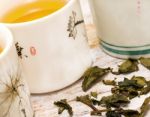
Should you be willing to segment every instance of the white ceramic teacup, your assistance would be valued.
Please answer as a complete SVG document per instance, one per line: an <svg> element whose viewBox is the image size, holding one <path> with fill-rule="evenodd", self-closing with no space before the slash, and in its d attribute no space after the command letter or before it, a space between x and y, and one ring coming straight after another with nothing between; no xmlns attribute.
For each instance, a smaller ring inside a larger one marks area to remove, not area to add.
<svg viewBox="0 0 150 117"><path fill-rule="evenodd" d="M92 11L97 29L97 33L99 38L101 39L101 45L104 51L113 56L121 58L138 58L142 56L145 57L150 57L150 12L149 14L150 6L150 1L148 0L89 0Z"/></svg>
<svg viewBox="0 0 150 117"><path fill-rule="evenodd" d="M0 47L3 48L1 53L0 54L0 117L33 117L33 113L32 108L30 102L30 95L29 90L27 84L24 79L23 73L22 72L21 67L18 60L19 60L17 55L12 35L10 31L3 25L0 24Z"/></svg>
<svg viewBox="0 0 150 117"><path fill-rule="evenodd" d="M22 64L25 75L32 93L44 93L53 91L61 89L71 84L80 78L84 72L91 64L91 58L89 52L89 47L87 41L85 29L80 7L79 0L69 0L67 4L63 8L59 10L54 13L42 18L28 22L19 23L11 24L4 24L9 28L13 34L16 44L17 48ZM32 2L32 0L28 1L29 0L0 0L0 17L6 12L16 5L23 4L27 2Z"/></svg>

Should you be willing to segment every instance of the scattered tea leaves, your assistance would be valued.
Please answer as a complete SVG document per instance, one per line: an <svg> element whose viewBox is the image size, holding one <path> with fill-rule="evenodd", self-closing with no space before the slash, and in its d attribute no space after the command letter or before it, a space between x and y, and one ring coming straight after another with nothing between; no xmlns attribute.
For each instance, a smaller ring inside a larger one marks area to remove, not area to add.
<svg viewBox="0 0 150 117"><path fill-rule="evenodd" d="M110 85L115 86L117 84L115 80L103 80L103 83L106 85Z"/></svg>
<svg viewBox="0 0 150 117"><path fill-rule="evenodd" d="M82 77L83 78L84 78L82 85L82 87L83 91L87 91L89 89L96 83L103 78L101 77L105 75L110 71L110 68L105 68L107 69L100 68L96 66L94 67L92 67L87 70Z"/></svg>
<svg viewBox="0 0 150 117"><path fill-rule="evenodd" d="M143 58L143 57L139 59L141 64L145 67L150 70L150 58Z"/></svg>
<svg viewBox="0 0 150 117"><path fill-rule="evenodd" d="M111 89L111 90L113 94L121 94L126 96L130 98L129 99L135 98L136 97L142 94L147 94L150 90L150 86L145 87L147 84L147 82L144 77L138 76L133 76L130 81L128 78L123 79L125 80L117 83L119 84Z"/></svg>
<svg viewBox="0 0 150 117"><path fill-rule="evenodd" d="M144 117L148 111L150 107L150 97L146 98L140 109L141 109L141 112L140 117Z"/></svg>
<svg viewBox="0 0 150 117"><path fill-rule="evenodd" d="M65 110L67 110L70 116L72 117L73 115L72 107L68 104L66 99L61 100L56 102L54 102L54 106L55 104L58 108L59 106L58 114L63 114L61 113Z"/></svg>
<svg viewBox="0 0 150 117"><path fill-rule="evenodd" d="M103 113L106 113L106 117L144 117L149 109L150 107L150 97L146 98L143 104L140 109L141 109L140 112L136 110L129 110L131 109L125 110L121 108L125 106L126 106L130 103L130 99L131 99L138 96L148 94L150 91L150 81L147 81L144 77L140 76L134 76L130 79L126 78L124 78L124 80L120 82L116 82L115 80L103 80L104 85L110 85L115 86L111 89L112 95L102 97L101 100L98 100L97 97L98 96L97 92L93 92L89 95L82 96L76 97L76 101L78 101L88 106L92 109L91 114L91 115L102 116ZM82 87L83 91L86 91L90 89L94 84L98 83L99 80L102 80L102 77L111 71L112 73L117 75L121 74L125 74L137 71L139 70L138 65L138 61L136 60L128 59L119 66L118 71L119 72L113 72L111 68L107 68L105 69L97 67L97 66L89 68L84 74L82 77L84 79L82 83ZM71 117L73 114L72 107L66 102L68 101L64 99L53 103L60 108L58 113L60 114L65 110L67 110ZM147 68L150 69L150 58L140 58L140 63ZM105 108L106 109L100 110L95 105L101 106Z"/></svg>
<svg viewBox="0 0 150 117"><path fill-rule="evenodd" d="M126 74L137 71L139 70L138 65L138 61L136 60L129 59L127 60L120 65L119 64L118 72L114 72L112 71L113 74L118 75L122 74Z"/></svg>

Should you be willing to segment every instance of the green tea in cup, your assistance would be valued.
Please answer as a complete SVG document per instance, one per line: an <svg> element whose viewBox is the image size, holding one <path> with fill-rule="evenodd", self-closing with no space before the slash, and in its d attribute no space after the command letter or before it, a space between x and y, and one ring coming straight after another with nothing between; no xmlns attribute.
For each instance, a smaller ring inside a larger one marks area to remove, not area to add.
<svg viewBox="0 0 150 117"><path fill-rule="evenodd" d="M9 10L0 18L0 22L5 23L18 23L30 21L41 18L50 14L51 14L56 11L63 7L67 2L66 0L34 0L36 1L29 2L15 7Z"/></svg>

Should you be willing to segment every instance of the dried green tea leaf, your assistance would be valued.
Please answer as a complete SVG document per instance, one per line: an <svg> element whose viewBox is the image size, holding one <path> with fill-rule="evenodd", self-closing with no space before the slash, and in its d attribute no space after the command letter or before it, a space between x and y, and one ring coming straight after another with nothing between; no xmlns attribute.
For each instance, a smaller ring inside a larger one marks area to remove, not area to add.
<svg viewBox="0 0 150 117"><path fill-rule="evenodd" d="M144 57L140 58L140 63L145 67L150 70L150 58L142 58Z"/></svg>
<svg viewBox="0 0 150 117"><path fill-rule="evenodd" d="M126 78L125 77L124 81L118 82L118 85L117 86L112 88L111 90L113 94L121 94L126 96L130 98L128 99L131 99L138 96L144 94L148 94L146 93L150 92L150 83L147 82L145 78L140 76L134 76L130 79L132 80L130 80ZM147 85L149 84L149 86Z"/></svg>
<svg viewBox="0 0 150 117"><path fill-rule="evenodd" d="M135 97L139 96L138 90L132 88L124 87L115 87L111 89L112 93L115 94L121 94L126 96L130 98L128 99L131 99Z"/></svg>
<svg viewBox="0 0 150 117"><path fill-rule="evenodd" d="M147 98L146 98L140 109L141 109L141 112L140 117L144 117L150 108L150 97L149 97Z"/></svg>
<svg viewBox="0 0 150 117"><path fill-rule="evenodd" d="M122 73L129 73L140 70L138 68L138 64L137 60L134 60L130 59L128 60L127 60L119 66L119 72Z"/></svg>
<svg viewBox="0 0 150 117"><path fill-rule="evenodd" d="M144 95L150 92L150 81L148 81L147 84L147 86L142 89L140 94L143 95Z"/></svg>
<svg viewBox="0 0 150 117"><path fill-rule="evenodd" d="M58 108L59 106L58 114L63 114L61 113L65 110L67 110L70 116L72 117L73 115L72 107L68 104L66 99L61 100L56 102L54 102L54 106L55 104Z"/></svg>
<svg viewBox="0 0 150 117"><path fill-rule="evenodd" d="M101 101L100 101L102 106L109 108L112 107L119 108L121 106L126 106L129 102L130 104L130 102L126 96L119 94L113 94L113 95L105 97L106 96L102 97Z"/></svg>
<svg viewBox="0 0 150 117"><path fill-rule="evenodd" d="M95 98L97 98L98 95L97 92L91 92L91 96Z"/></svg>
<svg viewBox="0 0 150 117"><path fill-rule="evenodd" d="M111 88L111 92L114 94L120 94L120 91L122 91L122 88L120 88L116 86L116 87Z"/></svg>
<svg viewBox="0 0 150 117"><path fill-rule="evenodd" d="M58 112L58 114L62 114L65 109L64 107L59 107Z"/></svg>
<svg viewBox="0 0 150 117"><path fill-rule="evenodd" d="M138 89L142 89L143 87L144 86L140 84L136 81L138 80L130 80L126 78L125 77L124 81L118 82L119 87L126 87L130 88L128 87L134 88L138 90Z"/></svg>
<svg viewBox="0 0 150 117"><path fill-rule="evenodd" d="M140 113L136 110L125 110L121 108L118 108L118 109L107 111L106 116L109 117L122 117L122 115L126 117L139 117L140 115Z"/></svg>
<svg viewBox="0 0 150 117"><path fill-rule="evenodd" d="M94 67L92 67L87 70L82 77L84 79L82 83L82 87L83 91L87 91L89 89L96 83L103 78L101 77L105 75L110 71L110 68L105 68L107 69L100 68L96 66Z"/></svg>
<svg viewBox="0 0 150 117"><path fill-rule="evenodd" d="M139 96L139 94L137 90L129 88L128 91L128 96L126 96L130 98L128 99L132 99L138 96Z"/></svg>
<svg viewBox="0 0 150 117"><path fill-rule="evenodd" d="M109 111L106 113L106 117L121 117L121 114L115 111Z"/></svg>
<svg viewBox="0 0 150 117"><path fill-rule="evenodd" d="M115 86L117 84L116 81L112 80L103 80L103 83L106 85L110 85Z"/></svg>
<svg viewBox="0 0 150 117"><path fill-rule="evenodd" d="M120 65L119 64L118 72L113 72L112 70L112 73L117 75L121 74L125 74L137 71L139 70L138 65L138 61L136 60L129 59L127 60Z"/></svg>
<svg viewBox="0 0 150 117"><path fill-rule="evenodd" d="M92 109L96 111L97 109L93 104L93 103L89 95L84 95L86 96L81 96L76 98L76 101L82 102L84 104L88 106Z"/></svg>
<svg viewBox="0 0 150 117"><path fill-rule="evenodd" d="M145 85L146 85L147 82L144 77L137 77L135 76L130 79L132 80L130 80L126 78L125 77L124 81L118 82L118 87L116 87L112 88L112 93L116 93L124 95L128 97L130 98L128 99L131 99L135 97L139 96L140 92L139 94L139 91L143 90Z"/></svg>
<svg viewBox="0 0 150 117"><path fill-rule="evenodd" d="M140 113L136 110L121 110L120 113L121 114L125 116L126 117L139 117L140 115Z"/></svg>
<svg viewBox="0 0 150 117"><path fill-rule="evenodd" d="M136 83L144 87L147 83L146 79L144 77L140 76L133 76L131 80L134 80L138 82Z"/></svg>

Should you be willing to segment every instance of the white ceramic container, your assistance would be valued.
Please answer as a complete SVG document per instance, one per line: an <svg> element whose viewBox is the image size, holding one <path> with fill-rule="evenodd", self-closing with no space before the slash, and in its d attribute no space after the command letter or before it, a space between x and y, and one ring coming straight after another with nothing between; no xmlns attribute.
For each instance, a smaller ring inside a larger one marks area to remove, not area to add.
<svg viewBox="0 0 150 117"><path fill-rule="evenodd" d="M84 72L91 64L91 57L89 52L89 48L86 35L83 19L81 12L79 0L70 0L63 8L59 10L54 13L42 18L28 22L9 24L5 24L11 31L14 37L15 42L18 50L22 49L21 50L21 55L19 51L19 56L21 60L24 72L25 73L27 82L28 82L31 93L44 93L58 90L63 88L73 83L79 79ZM24 4L28 2L32 2L32 0L0 0L0 18L4 14L9 10L17 5Z"/></svg>
<svg viewBox="0 0 150 117"><path fill-rule="evenodd" d="M13 38L11 33L5 26L0 24L0 47L4 49L3 50L0 54L0 117L32 117L34 116L30 102L30 95L28 87L26 82L25 81L24 77L19 61L14 44Z"/></svg>
<svg viewBox="0 0 150 117"><path fill-rule="evenodd" d="M149 34L150 28L150 12L149 14L150 8L150 1L148 0L89 0L90 5L92 10L92 15L93 13L95 23L97 28L97 32L98 36L101 40L101 47L102 47L104 51L113 56L120 58L138 58L142 56L145 57L150 57L150 32Z"/></svg>

